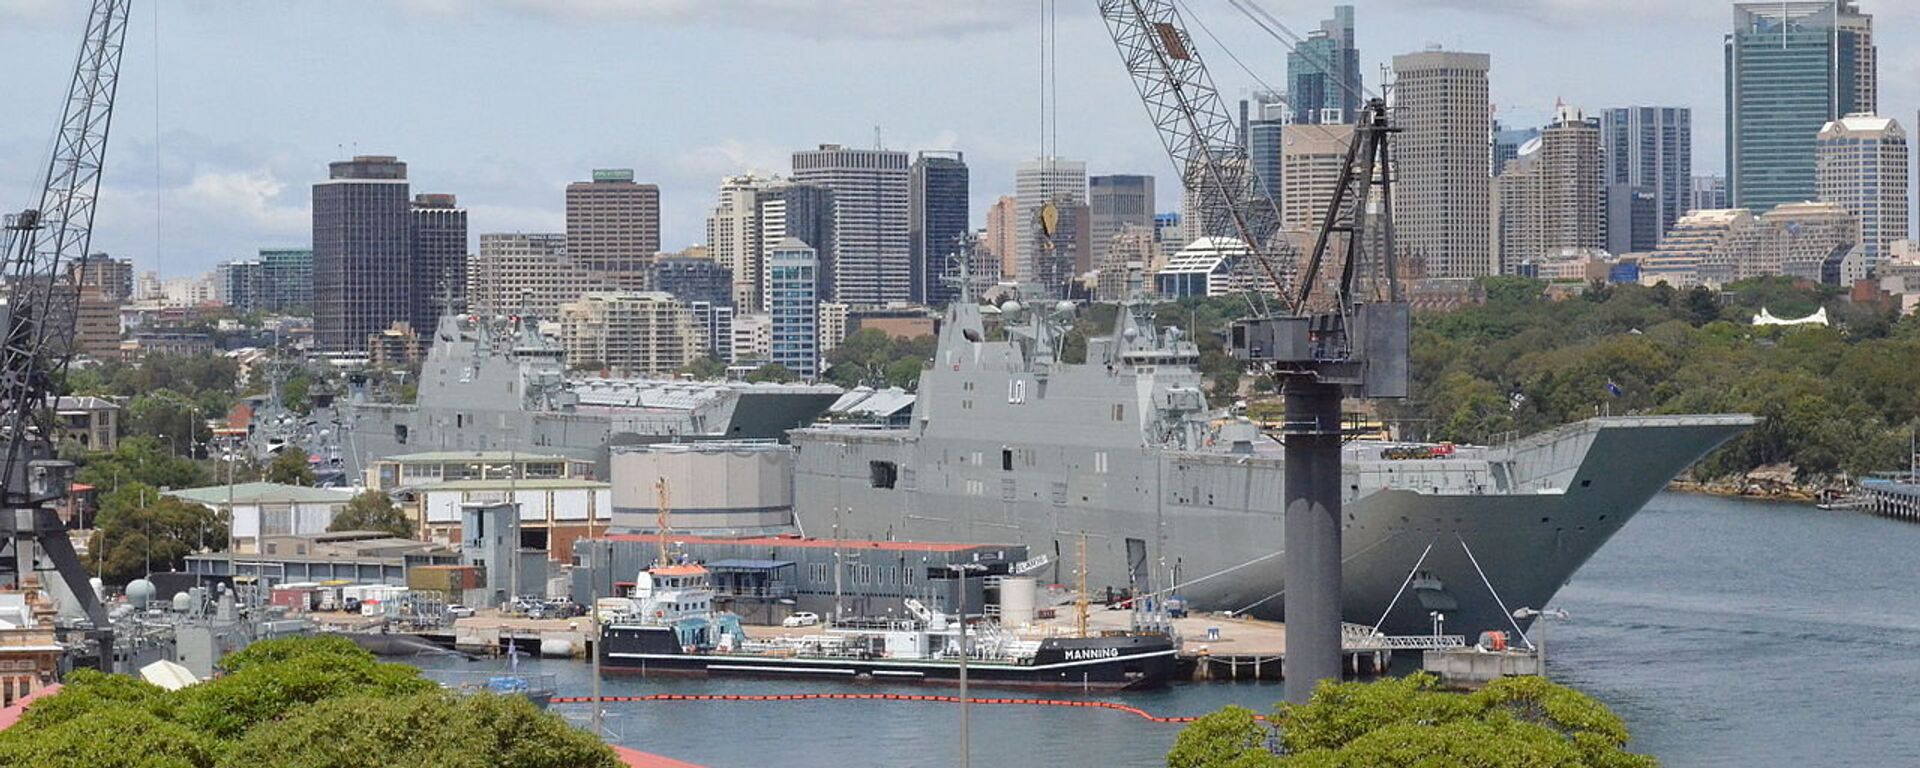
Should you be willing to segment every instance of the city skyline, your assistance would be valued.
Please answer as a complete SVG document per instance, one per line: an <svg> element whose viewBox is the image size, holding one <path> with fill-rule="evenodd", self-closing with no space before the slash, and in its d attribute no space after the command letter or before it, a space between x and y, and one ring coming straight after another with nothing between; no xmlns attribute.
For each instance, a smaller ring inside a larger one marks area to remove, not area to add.
<svg viewBox="0 0 1920 768"><path fill-rule="evenodd" d="M170 277L197 273L268 247L305 245L310 185L324 177L327 162L360 153L407 157L420 188L458 194L471 216L471 232L558 231L564 227L563 188L595 168L628 168L662 188L663 250L699 243L718 179L749 170L782 174L791 151L831 142L869 148L877 122L884 145L895 150L957 149L968 153L974 228L997 197L1012 191L1014 164L1040 154L1029 9L1022 3L942 4L763 4L471 3L395 0L357 5L351 13L315 8L265 10L222 1L159 9L159 67L154 67L155 7L136 10L127 66L155 74L127 79L103 199L98 248ZM1491 93L1503 126L1544 125L1557 98L1593 111L1628 104L1666 104L1695 110L1695 173L1723 173L1721 40L1732 19L1732 2L1605 4L1576 0L1531 4L1454 3L1431 9L1397 1L1355 3L1364 80L1377 84L1380 63L1431 44L1492 54ZM1159 177L1157 209L1177 210L1179 189L1090 6L1061 8L1060 157L1086 160L1090 174L1137 173ZM84 9L45 0L7 0L0 5L0 65L16 75L17 118L0 124L0 174L25 191L37 176L71 50L65 35ZM1905 120L1919 104L1920 53L1903 33L1920 10L1867 0L1861 10L1876 17L1884 114ZM1268 84L1283 85L1286 54L1222 3L1194 9ZM682 58L724 37L753 51L697 72L681 67L662 77L654 62ZM782 63L786 93L739 99L709 99L711 90L747 83L774 60ZM328 30L351 31L367 51L407 51L319 67ZM1298 31L1312 29L1338 3L1270 0L1263 5ZM1232 99L1262 87L1206 42L1218 84ZM496 86L494 90L406 88L421 65ZM531 55L574 74L549 83L514 65ZM1621 33L1662 57L1619 56ZM845 68L846 49L892 66ZM499 117L502 98L523 102L514 118ZM390 105L381 111L354 108L362 97ZM940 62L964 55L973 65L958 69ZM608 47L636 51L631 58L603 56ZM766 120L768 108L793 119Z"/></svg>

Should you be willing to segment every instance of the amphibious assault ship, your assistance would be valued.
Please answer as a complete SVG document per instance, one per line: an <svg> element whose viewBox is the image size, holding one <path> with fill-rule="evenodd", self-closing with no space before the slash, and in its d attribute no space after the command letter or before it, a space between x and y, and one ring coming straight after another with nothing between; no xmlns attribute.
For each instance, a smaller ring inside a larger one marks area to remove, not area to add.
<svg viewBox="0 0 1920 768"><path fill-rule="evenodd" d="M1061 346L1073 306L1002 304L1006 340L988 340L980 306L969 300L950 306L934 357L921 377L911 420L905 428L811 427L790 433L796 450L795 515L808 534L884 539L1021 543L1068 569L1083 538L1093 592L1159 589L1183 596L1194 609L1281 618L1284 610L1281 446L1252 423L1208 407L1197 346L1176 328L1158 329L1143 302L1122 306L1110 336L1089 340L1084 364L1062 362ZM1579 567L1679 472L1758 420L1744 415L1596 417L1495 446L1453 446L1362 440L1348 442L1344 456L1344 618L1393 634L1464 633L1517 628L1511 609L1544 606Z"/></svg>
<svg viewBox="0 0 1920 768"><path fill-rule="evenodd" d="M355 477L377 458L424 451L463 450L513 450L596 461L601 477L607 474L610 445L717 440L781 439L786 430L809 424L843 393L839 387L823 385L570 377L563 350L519 318L442 317L421 372L415 404L376 403L364 387L352 389L333 418L340 423L341 458Z"/></svg>

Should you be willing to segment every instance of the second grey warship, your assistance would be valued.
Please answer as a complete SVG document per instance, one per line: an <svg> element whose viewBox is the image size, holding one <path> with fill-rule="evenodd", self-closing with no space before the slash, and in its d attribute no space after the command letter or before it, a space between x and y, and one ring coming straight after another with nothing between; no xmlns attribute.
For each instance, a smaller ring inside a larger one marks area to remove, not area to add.
<svg viewBox="0 0 1920 768"><path fill-rule="evenodd" d="M1084 364L1062 362L1060 348L1071 306L1003 304L1006 340L988 340L980 305L965 299L950 306L934 357L922 373L910 423L903 428L811 427L790 433L796 450L795 516L807 534L879 539L1020 543L1069 570L1084 539L1091 589L1142 591L1155 585L1184 597L1194 609L1279 618L1284 610L1281 447L1252 423L1209 408L1196 345L1175 329L1158 329L1144 304L1123 305L1110 335L1089 340ZM1596 417L1493 447L1445 446L1366 440L1348 442L1344 457L1344 618L1392 634L1465 633L1516 628L1510 609L1544 606L1580 566L1678 473L1758 420L1742 415Z"/></svg>
<svg viewBox="0 0 1920 768"><path fill-rule="evenodd" d="M513 450L594 461L602 478L608 472L609 446L708 440L780 439L788 429L809 424L843 394L839 386L823 385L570 377L563 352L529 323L510 318L442 317L422 367L415 404L374 403L367 392L351 392L334 417L340 424L340 453L354 477L377 458L424 451L465 450Z"/></svg>

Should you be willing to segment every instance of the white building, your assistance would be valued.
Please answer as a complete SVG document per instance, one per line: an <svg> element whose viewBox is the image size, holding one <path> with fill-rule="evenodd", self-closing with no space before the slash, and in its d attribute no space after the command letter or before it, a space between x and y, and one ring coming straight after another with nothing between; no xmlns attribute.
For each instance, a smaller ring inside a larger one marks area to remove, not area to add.
<svg viewBox="0 0 1920 768"><path fill-rule="evenodd" d="M606 372L613 377L660 377L673 375L701 355L705 348L704 332L695 325L691 308L671 295L663 292L590 293L559 308L562 344L570 366Z"/></svg>
<svg viewBox="0 0 1920 768"><path fill-rule="evenodd" d="M485 315L526 315L534 318L550 320L556 317L560 305L595 290L604 290L606 285L597 273L573 262L567 254L565 234L556 233L492 233L479 235L479 255L468 262L467 293L470 311Z"/></svg>
<svg viewBox="0 0 1920 768"><path fill-rule="evenodd" d="M733 281L733 302L740 311L757 311L764 308L761 283L764 258L760 218L760 194L773 184L774 180L749 174L723 178L716 204L706 223L707 244L711 256L718 265L730 271Z"/></svg>
<svg viewBox="0 0 1920 768"><path fill-rule="evenodd" d="M913 273L910 248L910 162L908 153L881 149L853 149L835 144L822 144L815 150L798 151L792 154L792 180L829 188L833 193L836 251L832 271L834 299L853 304L880 304L911 299Z"/></svg>
<svg viewBox="0 0 1920 768"><path fill-rule="evenodd" d="M732 362L736 364L768 361L771 357L772 327L772 317L763 313L735 315L731 328L732 338Z"/></svg>
<svg viewBox="0 0 1920 768"><path fill-rule="evenodd" d="M1889 257L1890 244L1907 237L1909 225L1908 164L1909 151L1906 133L1897 121L1884 117L1856 114L1826 124L1818 135L1816 150L1816 175L1819 201L1838 204L1857 219L1860 229L1859 241L1870 269Z"/></svg>
<svg viewBox="0 0 1920 768"><path fill-rule="evenodd" d="M1159 295L1169 299L1222 296L1233 292L1233 267L1240 259L1250 258L1250 251L1244 242L1236 238L1207 237L1198 239L1168 259L1165 265L1154 273L1154 288Z"/></svg>
<svg viewBox="0 0 1920 768"><path fill-rule="evenodd" d="M1051 200L1058 206L1085 206L1088 202L1086 165L1083 161L1047 157L1020 162L1016 168L1016 185L1015 227L1018 271L1016 277L1023 282L1036 282L1040 275L1036 218L1043 204Z"/></svg>
<svg viewBox="0 0 1920 768"><path fill-rule="evenodd" d="M1395 120L1402 133L1395 137L1394 156L1400 176L1393 193L1398 241L1423 265L1428 278L1477 278L1496 273L1490 249L1490 180L1488 172L1488 138L1491 130L1488 76L1490 57L1486 54L1432 50L1395 56Z"/></svg>
<svg viewBox="0 0 1920 768"><path fill-rule="evenodd" d="M259 482L252 482L172 491L165 495L204 506L216 512L230 513L230 551L247 554L257 554L260 537L299 536L324 533L336 515L344 509L353 494L348 491Z"/></svg>

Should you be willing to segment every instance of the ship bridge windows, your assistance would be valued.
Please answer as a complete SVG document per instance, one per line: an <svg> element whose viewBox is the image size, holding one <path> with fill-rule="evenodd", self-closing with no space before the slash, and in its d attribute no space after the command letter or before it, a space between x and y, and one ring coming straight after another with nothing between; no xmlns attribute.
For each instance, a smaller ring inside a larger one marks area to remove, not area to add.
<svg viewBox="0 0 1920 768"><path fill-rule="evenodd" d="M1014 467L1014 453L1012 449L1008 448L1003 448L1001 452L1001 461L1003 471L1012 471Z"/></svg>
<svg viewBox="0 0 1920 768"><path fill-rule="evenodd" d="M873 461L869 463L870 473L870 487L881 489L892 489L896 487L899 476L898 465L890 461Z"/></svg>

